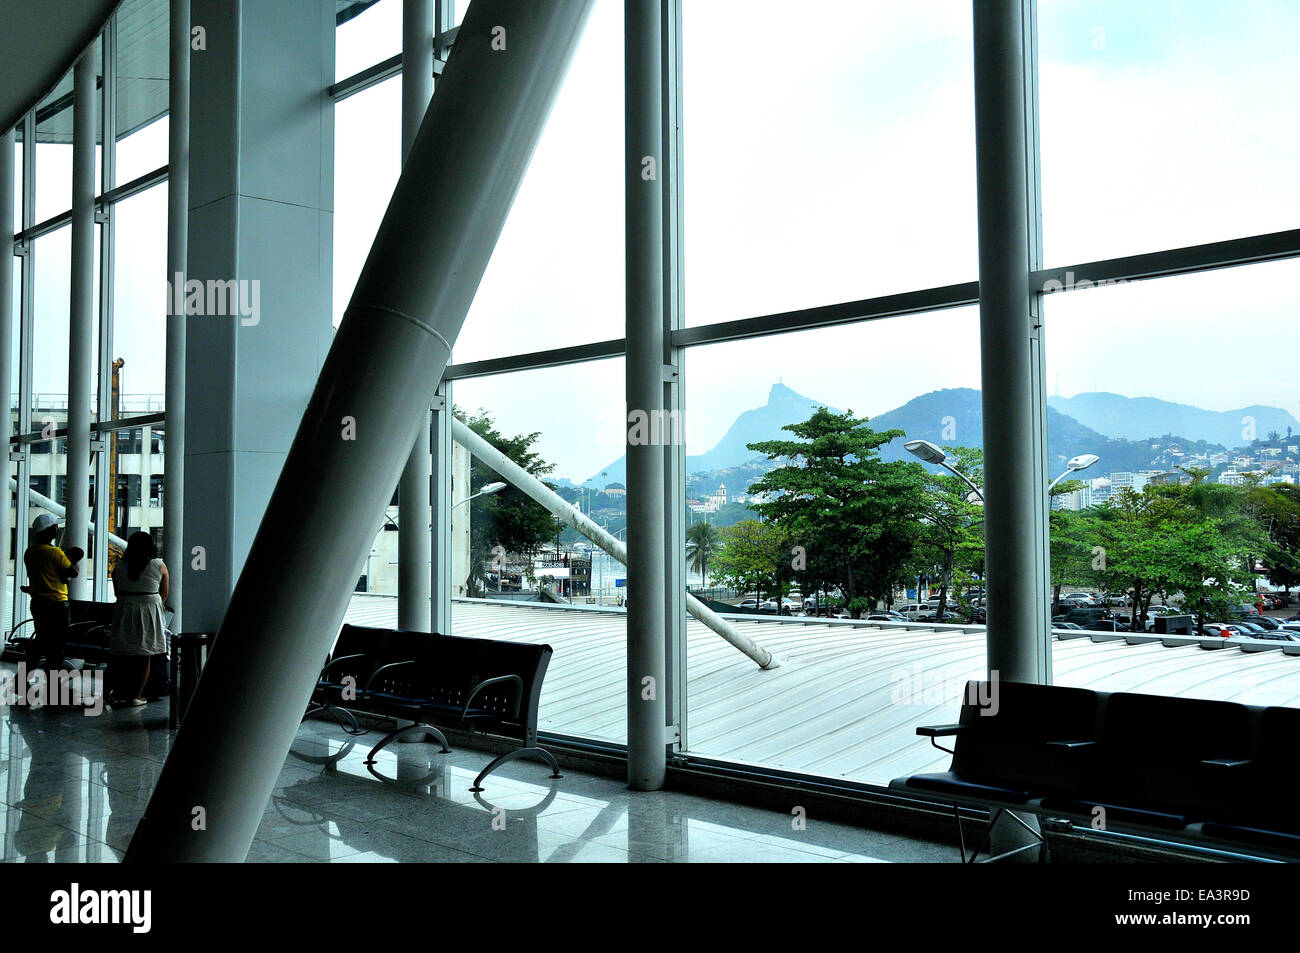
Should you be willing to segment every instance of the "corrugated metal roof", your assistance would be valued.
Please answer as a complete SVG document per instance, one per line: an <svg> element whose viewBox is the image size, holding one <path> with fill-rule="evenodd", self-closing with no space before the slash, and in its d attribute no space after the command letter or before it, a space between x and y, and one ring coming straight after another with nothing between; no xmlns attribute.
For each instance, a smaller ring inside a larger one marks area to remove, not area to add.
<svg viewBox="0 0 1300 953"><path fill-rule="evenodd" d="M946 769L949 758L915 735L916 726L956 721L966 680L984 676L985 650L983 629L918 626L906 629L877 624L745 617L731 621L782 660L780 668L764 672L696 620L687 619L688 751L741 763L771 765L797 772L880 783L918 771ZM543 689L539 716L542 730L625 742L626 615L613 610L460 600L453 603L453 632L457 635L550 644L555 652ZM1124 638L1096 643L1086 637L1053 641L1054 679L1059 685L1238 701L1260 705L1300 706L1300 656L1235 641L1211 652L1196 645L1164 646L1159 640L1130 646ZM356 625L395 626L396 598L357 593L345 618Z"/></svg>

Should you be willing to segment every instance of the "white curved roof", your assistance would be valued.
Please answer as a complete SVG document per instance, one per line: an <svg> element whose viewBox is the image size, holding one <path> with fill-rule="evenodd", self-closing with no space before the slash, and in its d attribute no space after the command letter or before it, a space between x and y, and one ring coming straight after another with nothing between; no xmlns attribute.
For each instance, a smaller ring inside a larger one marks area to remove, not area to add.
<svg viewBox="0 0 1300 953"><path fill-rule="evenodd" d="M914 733L918 725L956 722L965 681L985 677L984 628L842 622L732 616L733 624L783 660L780 667L765 672L693 618L687 620L688 752L699 755L819 775L879 783L920 771L946 769L949 758ZM626 616L621 610L458 599L453 605L453 634L550 644L555 651L540 698L540 727L545 731L625 742ZM1054 683L1106 691L1124 691L1238 701L1259 705L1300 706L1300 643L1284 653L1281 643L1205 640L1218 649L1202 649L1198 640L1137 637L1132 645L1122 636L1098 643L1076 634L1053 642ZM396 626L396 598L357 593L345 618L350 624Z"/></svg>

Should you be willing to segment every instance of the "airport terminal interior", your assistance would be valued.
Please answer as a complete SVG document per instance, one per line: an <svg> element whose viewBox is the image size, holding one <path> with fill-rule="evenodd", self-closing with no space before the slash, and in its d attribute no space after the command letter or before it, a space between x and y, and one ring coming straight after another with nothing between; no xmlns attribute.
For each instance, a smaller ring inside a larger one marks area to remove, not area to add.
<svg viewBox="0 0 1300 953"><path fill-rule="evenodd" d="M1300 3L1150 0L230 0L0 1L0 389L9 403L8 504L0 507L0 858L6 862L651 863L1273 862L1300 859L1300 827L1285 798L1300 712L1300 408L1291 368L1300 352L1300 128L1291 122Z"/></svg>

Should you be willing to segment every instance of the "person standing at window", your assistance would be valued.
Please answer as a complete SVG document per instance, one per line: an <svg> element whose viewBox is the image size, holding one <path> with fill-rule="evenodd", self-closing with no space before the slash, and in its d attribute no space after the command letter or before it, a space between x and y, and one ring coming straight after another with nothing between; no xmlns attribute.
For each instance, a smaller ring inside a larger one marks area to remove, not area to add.
<svg viewBox="0 0 1300 953"><path fill-rule="evenodd" d="M48 669L54 671L63 668L69 621L67 580L78 576L77 563L84 554L79 548L71 548L67 554L53 543L58 533L59 520L48 514L39 514L32 524L32 542L25 551L23 559L29 582L23 589L29 594L34 633L27 656L29 675L41 669L42 656Z"/></svg>
<svg viewBox="0 0 1300 953"><path fill-rule="evenodd" d="M152 656L166 654L164 604L170 586L167 566L157 555L156 546L150 533L139 531L130 535L124 556L118 561L112 575L116 599L111 627L110 654L111 690L115 704L125 707L139 707L148 703L143 696L149 676Z"/></svg>

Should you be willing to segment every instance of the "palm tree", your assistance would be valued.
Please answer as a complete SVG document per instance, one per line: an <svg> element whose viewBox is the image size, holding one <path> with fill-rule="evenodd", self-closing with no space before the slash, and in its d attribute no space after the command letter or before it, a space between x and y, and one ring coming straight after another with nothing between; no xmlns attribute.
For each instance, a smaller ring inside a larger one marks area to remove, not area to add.
<svg viewBox="0 0 1300 953"><path fill-rule="evenodd" d="M718 548L719 534L716 528L706 521L702 520L691 525L687 531L686 553L691 570L700 573L705 585L707 585L707 563Z"/></svg>

